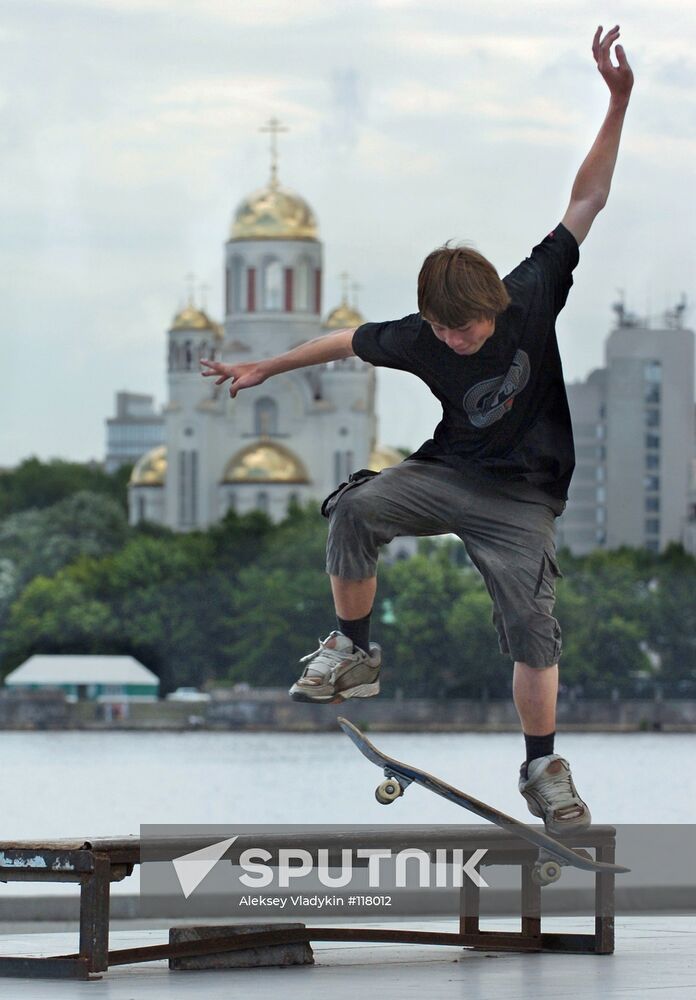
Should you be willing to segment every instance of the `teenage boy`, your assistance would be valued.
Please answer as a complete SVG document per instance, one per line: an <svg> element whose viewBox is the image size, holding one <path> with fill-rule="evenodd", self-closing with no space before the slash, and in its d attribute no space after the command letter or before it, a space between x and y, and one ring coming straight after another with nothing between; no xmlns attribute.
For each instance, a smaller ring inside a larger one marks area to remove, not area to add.
<svg viewBox="0 0 696 1000"><path fill-rule="evenodd" d="M371 323L319 337L275 358L235 365L204 361L203 375L216 377L217 385L231 378L230 396L282 372L357 355L371 364L410 372L422 379L442 403L443 416L431 439L405 461L374 476L358 475L327 499L322 510L330 518L327 556L338 626L303 662L303 673L289 691L295 700L326 703L378 694L382 651L369 637L379 547L398 535L458 534L493 599L493 617L502 651L513 659L513 696L526 741L526 758L520 770L519 787L531 810L555 834L588 827L591 813L576 791L568 761L553 752L561 630L552 614L559 571L555 556L554 521L563 511L574 466L573 436L555 330L555 319L566 302L580 246L608 196L634 76L621 46L615 45L616 66L610 54L619 36L618 25L603 35L598 27L592 46L594 58L610 92L609 108L598 134L575 179L564 218L511 273L501 280L491 262L467 247L443 247L428 254L418 277L418 313L396 321Z"/></svg>

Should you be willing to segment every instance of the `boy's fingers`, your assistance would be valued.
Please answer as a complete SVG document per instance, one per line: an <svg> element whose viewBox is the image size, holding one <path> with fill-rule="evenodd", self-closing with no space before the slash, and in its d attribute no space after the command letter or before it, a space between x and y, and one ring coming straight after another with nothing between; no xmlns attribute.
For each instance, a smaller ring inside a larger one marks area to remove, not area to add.
<svg viewBox="0 0 696 1000"><path fill-rule="evenodd" d="M629 64L623 46L617 45L615 51L618 63L621 68L628 68Z"/></svg>
<svg viewBox="0 0 696 1000"><path fill-rule="evenodd" d="M592 43L592 52L596 60L599 54L599 47L602 29L600 25L596 31Z"/></svg>
<svg viewBox="0 0 696 1000"><path fill-rule="evenodd" d="M612 46L619 36L619 30L618 27L608 32L600 44L600 51L608 60L610 52Z"/></svg>

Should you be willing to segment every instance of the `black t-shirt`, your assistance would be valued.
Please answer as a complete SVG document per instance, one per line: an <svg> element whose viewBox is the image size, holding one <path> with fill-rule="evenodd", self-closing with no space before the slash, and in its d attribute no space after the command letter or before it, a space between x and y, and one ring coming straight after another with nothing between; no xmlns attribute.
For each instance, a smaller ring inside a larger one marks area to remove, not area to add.
<svg viewBox="0 0 696 1000"><path fill-rule="evenodd" d="M429 324L417 313L396 321L363 324L356 331L352 343L355 354L370 364L411 372L423 380L443 406L443 416L433 435L410 458L441 460L473 477L491 482L507 495L548 504L557 515L563 512L575 461L572 429L555 329L555 320L566 301L579 255L576 239L561 223L503 280L512 302L496 319L495 330L476 354L461 357L436 338Z"/></svg>

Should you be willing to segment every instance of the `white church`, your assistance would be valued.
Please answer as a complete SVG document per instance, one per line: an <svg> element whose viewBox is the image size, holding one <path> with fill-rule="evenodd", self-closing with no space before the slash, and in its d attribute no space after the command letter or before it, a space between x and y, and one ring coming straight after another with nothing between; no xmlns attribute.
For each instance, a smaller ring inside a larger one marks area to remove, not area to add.
<svg viewBox="0 0 696 1000"><path fill-rule="evenodd" d="M227 384L218 386L200 374L199 359L207 357L234 363L274 356L329 331L359 325L365 320L344 294L342 303L321 321L323 254L316 217L306 200L278 183L275 141L278 123L271 119L271 175L268 185L245 198L236 209L225 249L225 319L220 325L192 301L177 313L168 332L168 397L162 413L164 443L149 450L136 461L129 486L130 521L133 525L145 520L183 531L205 528L221 519L230 508L241 514L254 510L263 511L275 522L283 519L291 501L321 500L354 471L363 468L381 469L397 463L403 457L393 449L377 446L374 369L356 357L279 375L231 400Z"/></svg>

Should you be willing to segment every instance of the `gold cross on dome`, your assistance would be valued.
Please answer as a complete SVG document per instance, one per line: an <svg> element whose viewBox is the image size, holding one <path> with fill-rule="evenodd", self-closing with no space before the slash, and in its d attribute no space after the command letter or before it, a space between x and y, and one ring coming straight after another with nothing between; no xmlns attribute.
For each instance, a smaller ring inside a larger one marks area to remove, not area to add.
<svg viewBox="0 0 696 1000"><path fill-rule="evenodd" d="M194 272L190 272L185 275L185 281L187 285L188 299L188 304L192 309L195 305L195 290L196 276Z"/></svg>
<svg viewBox="0 0 696 1000"><path fill-rule="evenodd" d="M270 137L271 173L270 185L273 189L278 186L277 171L278 158L277 139L278 133L287 132L290 130L281 124L277 118L271 117L266 124L259 129L260 132L269 133Z"/></svg>
<svg viewBox="0 0 696 1000"><path fill-rule="evenodd" d="M348 284L350 276L348 272L344 271L339 274L342 286L342 300L343 304L348 305Z"/></svg>

